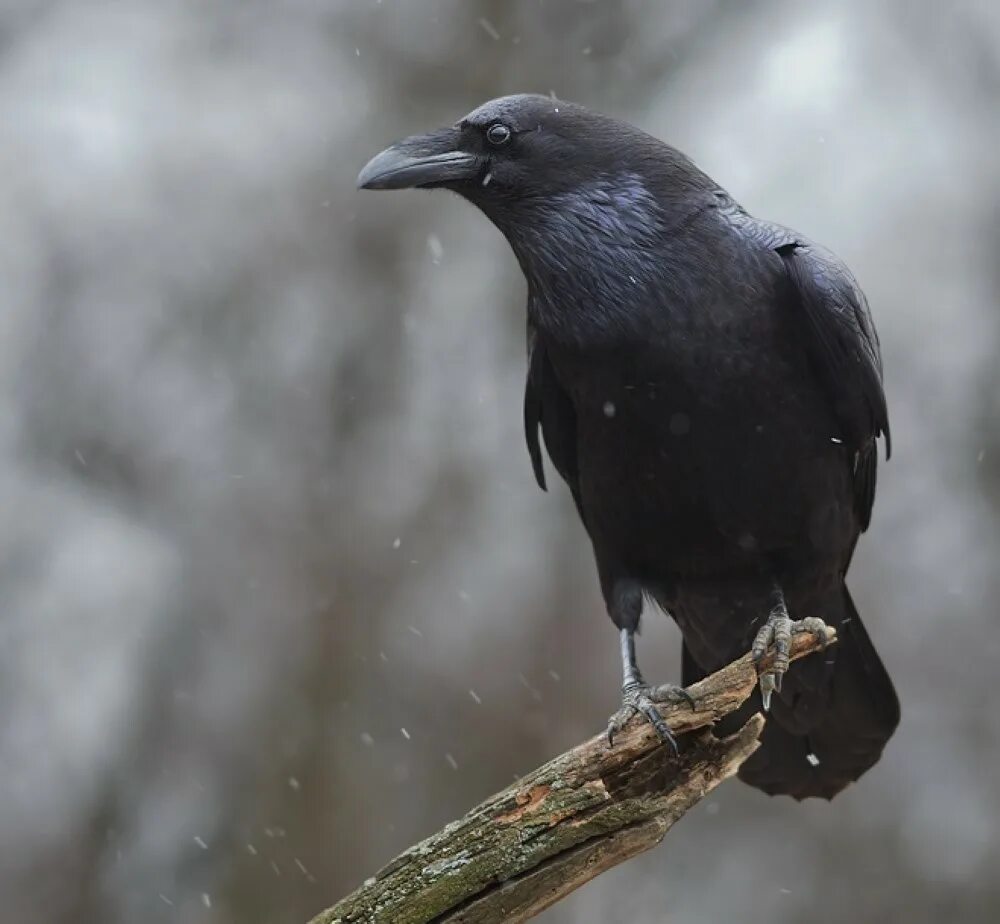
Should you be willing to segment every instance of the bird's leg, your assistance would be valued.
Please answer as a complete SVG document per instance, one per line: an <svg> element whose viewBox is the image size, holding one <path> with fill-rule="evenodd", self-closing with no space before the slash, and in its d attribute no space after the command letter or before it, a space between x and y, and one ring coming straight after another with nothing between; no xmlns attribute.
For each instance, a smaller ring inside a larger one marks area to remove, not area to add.
<svg viewBox="0 0 1000 924"><path fill-rule="evenodd" d="M824 648L826 641L826 626L822 619L811 617L795 621L790 617L782 588L775 582L772 586L770 601L771 608L766 624L757 632L751 647L751 655L754 662L759 664L770 645L774 644L775 656L772 667L759 678L762 702L765 711L769 710L772 693L781 691L783 677L788 669L791 638L793 634L808 632L814 635Z"/></svg>
<svg viewBox="0 0 1000 924"><path fill-rule="evenodd" d="M620 631L620 644L623 680L622 693L622 706L609 720L607 735L609 746L613 746L614 736L625 727L629 720L637 714L641 714L653 727L662 742L669 744L677 752L676 741L655 703L668 703L687 702L694 708L694 701L684 688L669 683L653 687L646 683L637 665L635 649L635 630L623 627Z"/></svg>

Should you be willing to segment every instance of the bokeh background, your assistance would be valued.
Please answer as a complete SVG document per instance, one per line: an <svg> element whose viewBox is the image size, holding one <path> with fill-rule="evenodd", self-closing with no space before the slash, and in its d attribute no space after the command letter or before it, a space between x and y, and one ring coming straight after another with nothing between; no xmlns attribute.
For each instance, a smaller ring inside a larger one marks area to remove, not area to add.
<svg viewBox="0 0 1000 924"><path fill-rule="evenodd" d="M586 540L565 491L538 492L521 438L524 284L501 236L467 205L445 193L358 194L353 179L366 158L397 137L453 121L485 98L520 90L550 91L628 119L682 148L756 214L792 225L842 254L866 288L882 335L896 455L883 470L874 524L859 550L850 584L901 693L905 716L880 765L831 805L774 800L730 782L683 819L660 848L607 874L543 916L544 922L988 922L1000 918L1000 719L994 678L1000 665L1000 272L1000 7L991 1L888 0L882 3L432 0L425 2L3 0L0 16L0 919L20 924L304 922L406 847L527 770L602 727L619 694L615 631L603 612ZM665 618L647 622L641 662L655 680L679 677L679 635Z"/></svg>

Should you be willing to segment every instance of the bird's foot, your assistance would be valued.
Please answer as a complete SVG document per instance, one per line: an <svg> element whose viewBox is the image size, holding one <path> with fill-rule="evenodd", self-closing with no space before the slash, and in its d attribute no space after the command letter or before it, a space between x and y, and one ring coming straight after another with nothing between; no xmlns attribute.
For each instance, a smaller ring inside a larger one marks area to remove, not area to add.
<svg viewBox="0 0 1000 924"><path fill-rule="evenodd" d="M652 726L662 742L670 745L676 754L678 750L676 741L656 704L661 703L686 703L695 709L695 701L683 687L671 684L664 684L655 687L640 681L626 684L623 688L622 707L610 718L607 730L608 746L613 746L615 735L622 731L631 719L640 713Z"/></svg>
<svg viewBox="0 0 1000 924"><path fill-rule="evenodd" d="M751 646L751 658L758 665L770 646L774 644L775 654L773 663L769 669L760 675L759 680L763 706L765 711L769 710L772 693L781 691L783 677L789 666L789 655L792 635L802 633L811 633L820 644L821 648L825 648L827 640L827 627L823 620L815 617L810 617L800 620L793 620L788 616L786 610L772 612L766 623L757 633Z"/></svg>

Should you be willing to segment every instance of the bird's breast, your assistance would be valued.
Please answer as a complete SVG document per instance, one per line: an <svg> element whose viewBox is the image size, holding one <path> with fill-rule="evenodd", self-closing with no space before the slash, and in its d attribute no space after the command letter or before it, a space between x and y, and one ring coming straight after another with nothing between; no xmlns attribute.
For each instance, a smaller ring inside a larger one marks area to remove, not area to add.
<svg viewBox="0 0 1000 924"><path fill-rule="evenodd" d="M828 555L849 544L854 526L850 499L849 462L823 395L803 364L786 359L779 350L756 350L736 338L689 338L664 348L648 345L607 355L563 359L556 370L571 396L577 417L577 453L582 506L593 539L635 559L637 569L663 568L665 558L712 564L727 560L750 562L803 542Z"/></svg>

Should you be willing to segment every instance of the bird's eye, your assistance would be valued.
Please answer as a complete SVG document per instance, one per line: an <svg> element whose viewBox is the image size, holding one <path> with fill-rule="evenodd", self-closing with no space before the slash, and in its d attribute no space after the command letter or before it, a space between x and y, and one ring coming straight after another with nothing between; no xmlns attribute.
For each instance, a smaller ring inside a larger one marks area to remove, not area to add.
<svg viewBox="0 0 1000 924"><path fill-rule="evenodd" d="M511 131L509 127L502 123L495 123L486 130L486 137L491 145L499 147L508 142L511 136Z"/></svg>

